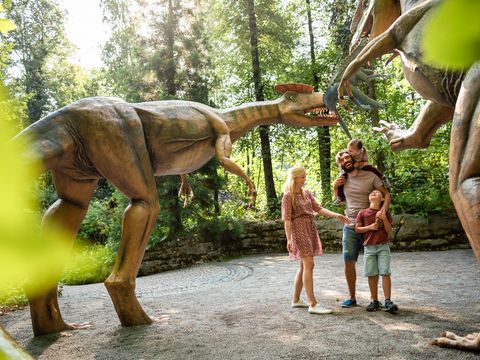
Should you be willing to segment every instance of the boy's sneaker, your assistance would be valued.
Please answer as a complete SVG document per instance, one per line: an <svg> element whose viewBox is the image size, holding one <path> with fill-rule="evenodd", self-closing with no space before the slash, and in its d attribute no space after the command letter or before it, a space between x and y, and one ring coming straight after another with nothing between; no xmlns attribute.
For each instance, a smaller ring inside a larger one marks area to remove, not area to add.
<svg viewBox="0 0 480 360"><path fill-rule="evenodd" d="M381 310L383 306L382 305L378 300L374 300L366 307L366 311L371 312L379 310Z"/></svg>
<svg viewBox="0 0 480 360"><path fill-rule="evenodd" d="M341 305L342 308L350 308L356 306L357 306L357 301L355 300L348 299L344 301L343 301Z"/></svg>
<svg viewBox="0 0 480 360"><path fill-rule="evenodd" d="M386 299L385 302L385 311L390 312L388 313L393 313L397 311L398 311L398 306L391 301L390 299Z"/></svg>

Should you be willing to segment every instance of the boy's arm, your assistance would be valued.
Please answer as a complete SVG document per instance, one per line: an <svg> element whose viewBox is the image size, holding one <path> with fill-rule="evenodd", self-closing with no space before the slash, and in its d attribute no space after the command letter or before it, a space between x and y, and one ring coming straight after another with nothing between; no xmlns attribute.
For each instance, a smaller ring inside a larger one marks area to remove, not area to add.
<svg viewBox="0 0 480 360"><path fill-rule="evenodd" d="M373 231L378 230L379 225L375 222L367 226L362 226L362 223L358 223L357 221L355 228L355 231L358 233L365 233L369 231Z"/></svg>
<svg viewBox="0 0 480 360"><path fill-rule="evenodd" d="M356 219L355 230L358 233L365 233L365 232L378 230L379 226L377 222L375 222L367 226L364 226L364 222L363 211L362 209L358 214Z"/></svg>

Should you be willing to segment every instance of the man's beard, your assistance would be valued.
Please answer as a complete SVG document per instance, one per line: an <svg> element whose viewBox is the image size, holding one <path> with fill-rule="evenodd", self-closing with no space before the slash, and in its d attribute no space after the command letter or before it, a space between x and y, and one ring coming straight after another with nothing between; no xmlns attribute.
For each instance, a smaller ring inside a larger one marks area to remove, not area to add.
<svg viewBox="0 0 480 360"><path fill-rule="evenodd" d="M349 173L353 171L355 169L353 160L350 164L351 164L351 167L347 168L346 166L342 166L342 168L345 172Z"/></svg>

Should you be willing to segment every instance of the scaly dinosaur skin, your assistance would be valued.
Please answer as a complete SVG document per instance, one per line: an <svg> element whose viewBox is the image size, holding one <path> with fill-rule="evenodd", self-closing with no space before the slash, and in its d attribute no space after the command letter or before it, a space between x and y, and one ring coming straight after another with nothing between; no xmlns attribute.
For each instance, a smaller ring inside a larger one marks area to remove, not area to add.
<svg viewBox="0 0 480 360"><path fill-rule="evenodd" d="M353 22L356 32L354 36L353 47L360 37L371 30L370 41L346 69L339 86L339 97L342 98L344 88L348 83L348 79L358 71L362 65L383 55L395 51L401 56L405 76L415 90L428 101L410 129L402 130L394 124L383 122L384 127L375 129L385 134L393 150L427 147L433 135L440 126L453 119L450 144L449 169L450 195L477 259L480 263L480 62L461 72L446 71L423 63L421 44L424 25L440 0L373 0L364 12L360 21L364 0L361 0ZM436 345L480 352L480 334L476 333L461 337L446 331L442 336L431 343Z"/></svg>
<svg viewBox="0 0 480 360"><path fill-rule="evenodd" d="M225 169L245 179L254 200L255 188L253 183L239 166L229 158L232 144L255 126L278 123L304 127L335 125L339 118L329 114L325 107L317 116L306 116L305 112L324 106L323 94L313 92L313 87L301 84L287 84L279 88L285 95L274 101L250 103L226 110L218 110L199 103L184 101L162 101L131 104L117 98L100 97L83 99L67 106L47 116L28 127L16 137L14 141L30 141L28 157L39 160L45 170L51 170L59 199L44 214L44 224L54 222L64 227L71 235L71 241L75 238L99 179L103 176L131 200L124 214L121 240L113 270L105 283L122 325L130 326L149 324L152 320L143 310L135 295L135 281L152 228L159 213L159 208L154 177L164 175L182 175L197 170L216 155ZM29 298L33 330L35 336L88 326L88 324L65 324L60 313L56 286L39 296Z"/></svg>

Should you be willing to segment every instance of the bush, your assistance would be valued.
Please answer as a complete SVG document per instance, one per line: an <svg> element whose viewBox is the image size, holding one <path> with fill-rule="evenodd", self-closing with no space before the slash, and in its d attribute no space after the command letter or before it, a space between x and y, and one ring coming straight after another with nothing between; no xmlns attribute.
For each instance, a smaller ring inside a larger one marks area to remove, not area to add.
<svg viewBox="0 0 480 360"><path fill-rule="evenodd" d="M218 241L223 243L228 242L233 242L239 238L242 232L243 228L241 224L238 220L231 217L227 215L228 216L222 216L211 218L199 223L198 227L198 231L201 237L207 240L213 240Z"/></svg>
<svg viewBox="0 0 480 360"><path fill-rule="evenodd" d="M62 274L60 281L65 284L69 285L73 285L93 283L103 282L107 278L111 271L115 258L115 251L110 247L97 244L90 244L83 242L79 242L74 245L71 257L69 259Z"/></svg>

